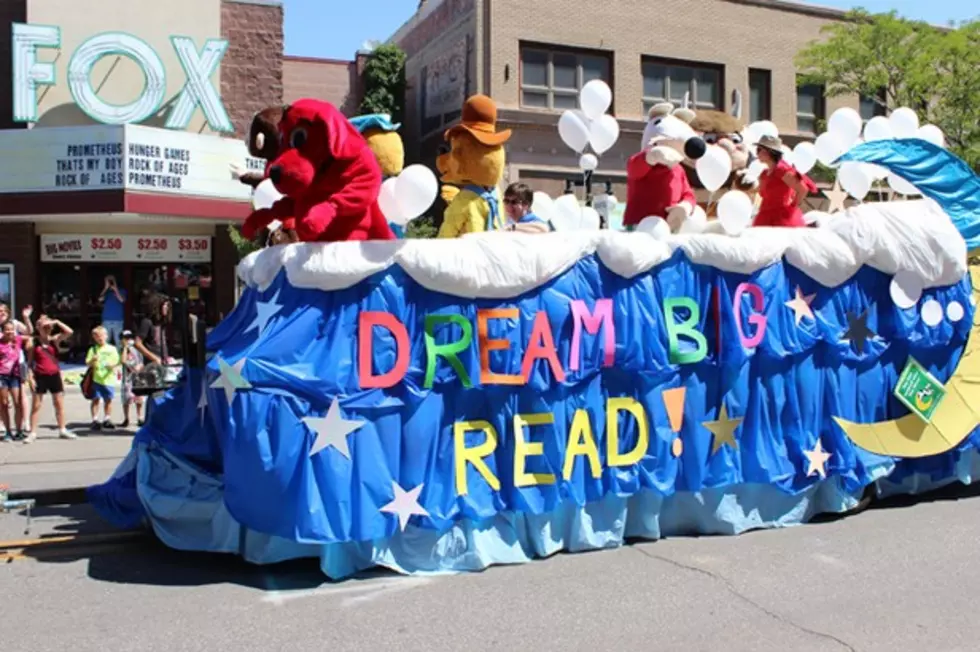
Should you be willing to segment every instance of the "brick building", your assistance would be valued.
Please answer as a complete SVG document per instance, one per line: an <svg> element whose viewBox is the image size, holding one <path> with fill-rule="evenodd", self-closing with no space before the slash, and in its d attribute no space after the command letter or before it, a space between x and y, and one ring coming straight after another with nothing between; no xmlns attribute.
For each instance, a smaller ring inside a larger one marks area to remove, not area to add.
<svg viewBox="0 0 980 652"><path fill-rule="evenodd" d="M514 129L508 148L507 181L527 180L534 188L560 194L565 180L578 172L577 156L561 143L556 127L561 111L576 107L577 92L585 82L599 77L613 88L613 109L622 129L618 145L601 158L596 178L615 181L619 197L624 196L625 160L638 149L647 108L659 100L681 101L687 91L700 108L731 109L734 89L742 92L745 121L774 120L788 145L813 135L815 124L841 105L859 108L867 120L874 113L874 104L854 98L825 98L822 88L799 86L793 58L802 46L820 36L820 28L843 17L842 12L784 0L661 0L654 5L636 0L613 0L598 4L584 0L422 0L417 13L390 38L407 52L408 89L405 134L409 153L430 164L441 143L444 129L458 119L463 98L478 91L493 96L499 107L500 128Z"/></svg>
<svg viewBox="0 0 980 652"><path fill-rule="evenodd" d="M0 174L0 300L49 312L70 323L83 340L102 317L97 300L107 274L127 290L126 327L135 327L141 315L139 297L144 289L179 294L187 289L192 308L213 323L236 302L235 253L226 225L242 220L251 210L249 190L230 176L231 163L260 168L263 162L248 158L242 137L254 112L283 99L283 9L279 0L174 0L157 4L124 0L3 0L0 4L0 67L11 72L12 82L0 86L0 141L5 153Z"/></svg>

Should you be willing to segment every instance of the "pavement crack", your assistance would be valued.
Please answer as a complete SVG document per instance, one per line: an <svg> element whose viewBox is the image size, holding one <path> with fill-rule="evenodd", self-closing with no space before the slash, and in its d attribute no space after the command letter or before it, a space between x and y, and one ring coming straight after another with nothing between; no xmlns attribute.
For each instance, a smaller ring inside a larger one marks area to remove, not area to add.
<svg viewBox="0 0 980 652"><path fill-rule="evenodd" d="M772 611L739 591L730 580L709 570L696 566L690 565L659 555L651 553L639 547L635 546L631 548L651 559L665 563L679 569L701 574L723 584L726 590L735 597L767 616L800 632L834 642L850 652L857 652L856 648L845 641L833 635L811 629L799 624Z"/></svg>

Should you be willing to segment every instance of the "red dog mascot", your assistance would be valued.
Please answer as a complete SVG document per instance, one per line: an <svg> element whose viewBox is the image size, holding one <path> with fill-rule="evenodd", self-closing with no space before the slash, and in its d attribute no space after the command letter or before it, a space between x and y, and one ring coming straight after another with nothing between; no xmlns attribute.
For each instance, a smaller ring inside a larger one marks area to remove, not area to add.
<svg viewBox="0 0 980 652"><path fill-rule="evenodd" d="M300 241L335 242L353 240L374 240L395 239L377 202L382 182L382 170L367 143L354 126L329 102L303 98L285 109L279 127L281 150L268 169L269 177L283 197L270 208L260 209L252 213L243 224L242 233L249 240L274 220L295 219L295 229Z"/></svg>

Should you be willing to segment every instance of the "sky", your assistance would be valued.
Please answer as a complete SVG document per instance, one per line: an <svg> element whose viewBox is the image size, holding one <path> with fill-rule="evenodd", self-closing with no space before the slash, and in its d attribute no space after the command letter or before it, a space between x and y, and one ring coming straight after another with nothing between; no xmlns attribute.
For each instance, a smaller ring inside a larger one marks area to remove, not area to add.
<svg viewBox="0 0 980 652"><path fill-rule="evenodd" d="M392 35L415 11L419 0L283 0L285 8L285 50L288 55L341 59L352 59L356 51L366 40L383 40ZM964 20L980 16L980 11L975 0L865 0L857 2L846 0L815 0L812 4L845 9L863 7L873 12L882 12L894 9L904 16L943 25L952 20Z"/></svg>

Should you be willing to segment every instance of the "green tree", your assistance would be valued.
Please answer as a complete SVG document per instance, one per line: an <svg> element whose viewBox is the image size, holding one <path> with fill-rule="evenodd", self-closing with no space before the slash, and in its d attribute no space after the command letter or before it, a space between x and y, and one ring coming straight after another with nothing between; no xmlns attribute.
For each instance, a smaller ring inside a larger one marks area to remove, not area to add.
<svg viewBox="0 0 980 652"><path fill-rule="evenodd" d="M403 121L406 84L406 73L405 69L406 53L397 46L392 44L383 44L375 49L366 63L363 76L365 88L364 97L359 108L363 114L380 113L390 114L395 123Z"/></svg>
<svg viewBox="0 0 980 652"><path fill-rule="evenodd" d="M430 215L424 215L409 222L405 230L405 238L433 238L437 237L438 229L435 224L435 217Z"/></svg>
<svg viewBox="0 0 980 652"><path fill-rule="evenodd" d="M798 54L796 63L808 83L824 84L828 96L859 94L876 100L887 112L905 106L915 109L922 122L936 125L944 132L950 150L980 170L980 21L973 21L945 29L900 17L895 12L873 15L861 9L849 13L845 21L829 25L823 29L824 38L810 44Z"/></svg>
<svg viewBox="0 0 980 652"><path fill-rule="evenodd" d="M238 227L232 225L228 225L227 230L229 237L236 249L239 261L251 253L262 248L262 244L257 239L254 241L246 239L241 233Z"/></svg>

